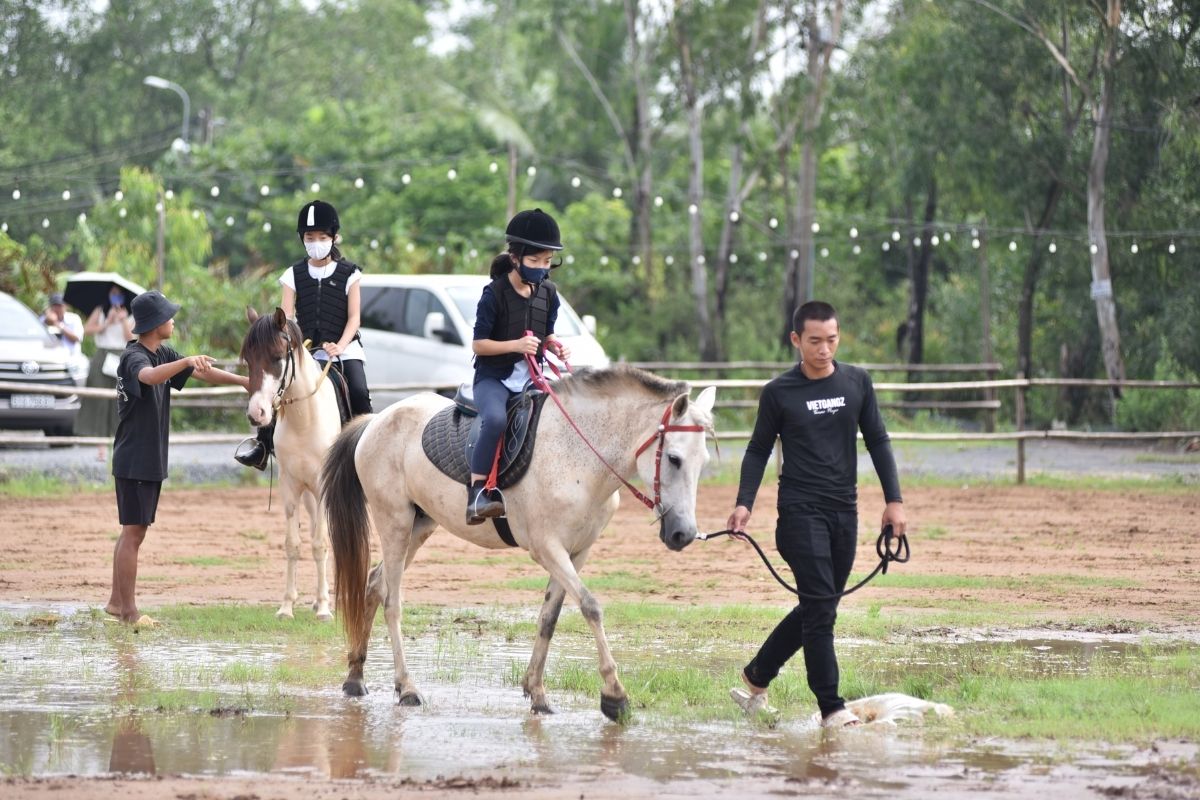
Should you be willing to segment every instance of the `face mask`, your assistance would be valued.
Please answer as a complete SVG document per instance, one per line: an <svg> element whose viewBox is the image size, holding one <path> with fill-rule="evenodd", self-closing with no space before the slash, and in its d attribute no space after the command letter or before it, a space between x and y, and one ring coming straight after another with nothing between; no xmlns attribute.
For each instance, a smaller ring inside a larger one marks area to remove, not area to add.
<svg viewBox="0 0 1200 800"><path fill-rule="evenodd" d="M523 264L519 266L519 275L524 283L536 286L547 278L550 270L543 268L533 268Z"/></svg>
<svg viewBox="0 0 1200 800"><path fill-rule="evenodd" d="M123 293L115 293L109 295L109 301L111 306L123 306L124 301L124 297Z"/></svg>
<svg viewBox="0 0 1200 800"><path fill-rule="evenodd" d="M314 260L321 260L327 257L331 251L333 243L332 240L320 240L316 241L308 241L303 244L309 257Z"/></svg>

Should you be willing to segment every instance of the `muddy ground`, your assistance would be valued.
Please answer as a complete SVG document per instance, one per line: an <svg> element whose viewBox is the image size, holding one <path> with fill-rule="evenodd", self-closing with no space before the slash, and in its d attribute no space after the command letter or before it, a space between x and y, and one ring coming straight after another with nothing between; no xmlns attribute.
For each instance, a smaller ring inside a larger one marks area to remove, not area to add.
<svg viewBox="0 0 1200 800"><path fill-rule="evenodd" d="M973 601L1017 606L1046 620L1091 617L1162 628L1193 627L1200 615L1200 492L1080 491L1029 487L965 486L911 489L906 496L913 560L892 570L907 576L967 576L978 579L964 587L872 588L844 600L848 608L878 603L893 611L919 594L922 607ZM267 509L267 491L261 488L207 490L174 488L167 482L154 526L140 552L139 599L143 609L174 603L275 603L283 590L282 515L277 492L273 511ZM110 584L112 550L117 530L115 499L104 492L49 499L4 498L0 526L0 597L11 600L52 600L104 604ZM749 547L723 539L695 543L681 553L671 553L660 543L648 512L627 498L594 549L583 577L621 573L628 590L604 588L600 599L689 603L788 603ZM405 579L406 602L458 606L478 604L536 604L541 591L504 585L518 578L537 578L545 574L521 552L480 549L440 531L425 546ZM883 502L877 490L866 490L861 497L859 572L875 565L874 539ZM736 489L703 486L698 507L701 530L723 529ZM774 487L763 486L750 529L765 546L773 542ZM316 580L305 530L300 575L301 600L312 598Z"/></svg>

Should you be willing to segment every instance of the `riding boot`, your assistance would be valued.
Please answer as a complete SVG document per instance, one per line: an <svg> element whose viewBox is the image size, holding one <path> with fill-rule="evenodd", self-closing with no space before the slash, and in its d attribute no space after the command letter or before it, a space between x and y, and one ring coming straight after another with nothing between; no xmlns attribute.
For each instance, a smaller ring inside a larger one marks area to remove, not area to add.
<svg viewBox="0 0 1200 800"><path fill-rule="evenodd" d="M466 521L468 525L475 525L482 524L487 518L505 516L505 506L495 492L489 492L485 487L485 481L479 480L467 486L468 498L466 513Z"/></svg>
<svg viewBox="0 0 1200 800"><path fill-rule="evenodd" d="M273 453L273 434L276 422L272 421L269 425L258 428L256 436L253 440L249 439L242 442L235 453L235 460L244 465L261 471L265 470L270 457ZM252 441L252 445L247 449L243 450L244 446Z"/></svg>

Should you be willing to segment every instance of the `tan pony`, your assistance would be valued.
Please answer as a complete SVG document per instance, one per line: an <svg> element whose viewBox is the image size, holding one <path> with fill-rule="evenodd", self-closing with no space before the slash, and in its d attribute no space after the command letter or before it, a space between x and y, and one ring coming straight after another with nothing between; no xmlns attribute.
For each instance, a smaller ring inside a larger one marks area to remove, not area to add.
<svg viewBox="0 0 1200 800"><path fill-rule="evenodd" d="M550 713L542 678L549 646L566 594L578 604L596 639L602 683L601 711L615 720L627 715L628 701L605 635L600 604L578 575L594 543L617 508L621 480L638 475L652 491L660 538L670 550L681 550L696 538L695 508L698 478L708 457L704 433L711 430L715 387L704 390L695 401L689 401L689 385L623 366L602 370L585 370L555 383L556 392L572 418L613 469L607 468L550 400L543 409L530 465L524 479L505 491L507 518L517 545L550 574L533 650L522 685L534 713ZM406 567L439 524L460 538L489 549L506 548L493 524L467 526L462 511L463 485L440 472L426 455L420 441L427 422L451 401L432 393L407 398L373 417L362 416L349 424L328 454L321 485L335 561L338 611L349 637L349 674L342 688L348 696L367 693L362 671L375 612L383 604L394 658L394 689L401 705L421 705L422 699L405 663L401 630L401 582ZM369 569L371 521L380 536L383 564Z"/></svg>
<svg viewBox="0 0 1200 800"><path fill-rule="evenodd" d="M313 607L319 620L332 620L327 572L327 536L323 516L319 509L319 482L322 460L340 432L340 418L333 386L303 345L301 332L295 322L287 319L284 310L277 308L273 315L260 317L252 308L246 312L251 324L243 343L241 357L248 367L250 397L246 414L251 424L260 427L275 421L274 446L280 470L280 486L286 521L284 548L287 560L285 593L275 616L292 619L298 596L296 577L301 545L299 507L303 502L310 522L312 554L317 574L317 591Z"/></svg>

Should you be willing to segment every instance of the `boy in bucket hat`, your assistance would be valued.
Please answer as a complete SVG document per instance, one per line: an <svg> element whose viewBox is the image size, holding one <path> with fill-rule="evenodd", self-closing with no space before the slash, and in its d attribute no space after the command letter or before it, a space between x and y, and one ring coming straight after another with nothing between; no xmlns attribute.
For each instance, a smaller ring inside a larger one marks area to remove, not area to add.
<svg viewBox="0 0 1200 800"><path fill-rule="evenodd" d="M135 297L130 305L134 321L133 334L137 337L128 343L121 356L117 372L117 405L118 423L113 448L112 464L121 532L114 551L112 592L105 611L126 623L143 627L156 625L153 619L139 612L135 597L138 551L148 529L154 523L162 482L167 476L170 406L170 387L180 391L192 375L214 384L248 386L248 378L213 367L213 361L208 355L183 356L164 342L173 335L175 315L181 308L158 291L147 291Z"/></svg>

